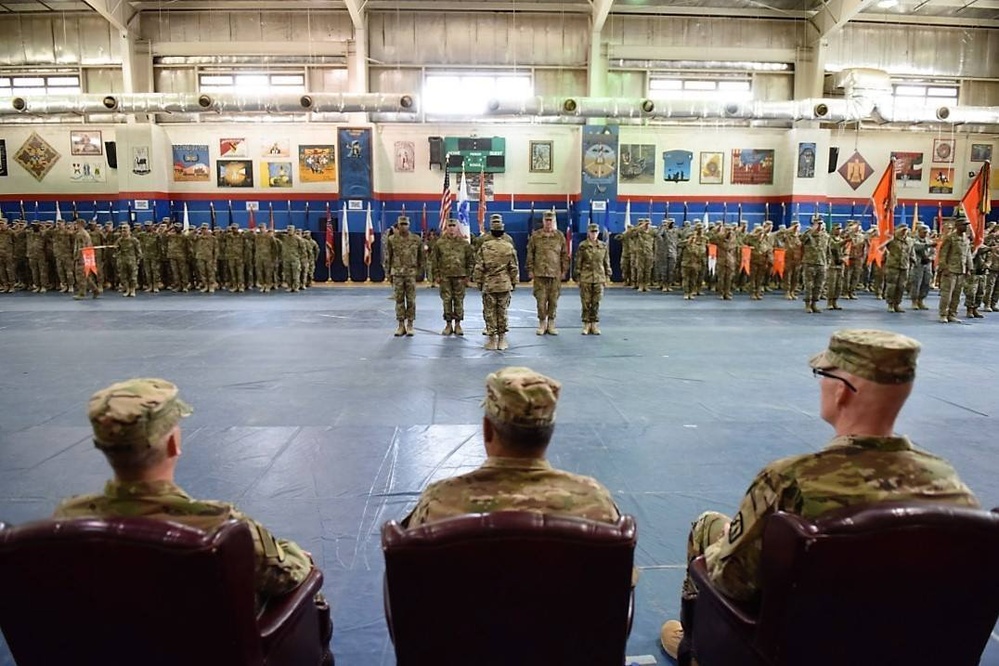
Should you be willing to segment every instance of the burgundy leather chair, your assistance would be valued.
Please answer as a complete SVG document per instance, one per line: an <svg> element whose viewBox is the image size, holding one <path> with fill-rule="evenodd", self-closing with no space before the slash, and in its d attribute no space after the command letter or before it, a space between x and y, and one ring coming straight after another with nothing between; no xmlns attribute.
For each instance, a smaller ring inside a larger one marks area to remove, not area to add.
<svg viewBox="0 0 999 666"><path fill-rule="evenodd" d="M701 666L786 665L829 666L883 666L916 664L977 665L999 615L999 513L979 510L912 502L871 504L832 511L811 522L793 514L778 513L768 518L764 533L762 563L762 597L758 608L748 608L723 597L710 583L702 557L691 563L690 572L699 592L693 617L685 617L685 627L692 631L694 651Z"/></svg>
<svg viewBox="0 0 999 666"><path fill-rule="evenodd" d="M385 558L385 613L399 666L427 665L440 666L526 666L560 664L622 666L633 606L631 582L636 529L633 517L624 516L613 524L524 512L498 512L462 516L406 530L393 520L382 527L382 547Z"/></svg>
<svg viewBox="0 0 999 666"><path fill-rule="evenodd" d="M18 666L142 664L148 666L207 665L217 666L308 665L333 664L328 646L331 629L328 612L313 601L324 580L320 571L314 570L303 584L289 594L269 601L258 618L255 607L253 544L248 526L232 520L209 534L177 523L142 518L112 519L45 520L14 527L0 526L0 626Z"/></svg>

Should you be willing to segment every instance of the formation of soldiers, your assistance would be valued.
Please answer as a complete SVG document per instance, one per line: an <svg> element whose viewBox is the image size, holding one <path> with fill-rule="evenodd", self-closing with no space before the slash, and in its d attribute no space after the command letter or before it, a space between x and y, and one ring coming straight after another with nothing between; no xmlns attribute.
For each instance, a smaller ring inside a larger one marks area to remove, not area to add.
<svg viewBox="0 0 999 666"><path fill-rule="evenodd" d="M265 293L283 287L292 292L311 287L320 246L308 233L291 226L280 232L261 227L248 231L233 225L212 230L207 223L187 231L167 217L158 225L149 222L140 226L103 224L81 220L27 223L0 219L0 293L10 293L21 289L37 293L52 291L80 294L81 281L92 277L98 288L95 297L106 289L119 291L125 297L134 297L137 290L155 293L165 289L180 292L199 291L213 294L218 288L240 293L253 288ZM93 247L95 272L83 271L83 247Z"/></svg>
<svg viewBox="0 0 999 666"><path fill-rule="evenodd" d="M982 246L973 250L966 219L950 220L939 233L918 222L913 233L905 223L897 226L888 241L878 239L876 228L865 232L858 221L828 225L817 215L804 232L797 223L775 229L769 221L748 231L746 223L685 223L679 228L671 218L655 229L647 217L615 237L622 242L621 268L625 285L641 292L656 289L668 293L679 285L688 301L708 290L714 291L721 300L732 300L734 290L748 293L751 300L762 300L765 293L782 290L787 300L803 299L806 313L820 313L819 301L826 300L826 310L841 310L840 299L853 300L865 289L886 302L889 312L903 312L902 303L907 294L914 310L927 310L925 299L934 284L951 290L941 300L941 322L956 321L958 303L963 292L967 317L982 318L984 312L999 311L999 225L990 223Z"/></svg>

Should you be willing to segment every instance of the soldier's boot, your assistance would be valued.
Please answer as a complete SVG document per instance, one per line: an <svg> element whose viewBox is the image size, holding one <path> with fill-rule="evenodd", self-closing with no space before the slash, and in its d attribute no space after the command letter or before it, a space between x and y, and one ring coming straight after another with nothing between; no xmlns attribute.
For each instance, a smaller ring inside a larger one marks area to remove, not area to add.
<svg viewBox="0 0 999 666"><path fill-rule="evenodd" d="M971 319L969 318L974 318L974 311L972 307L966 307L966 318Z"/></svg>
<svg viewBox="0 0 999 666"><path fill-rule="evenodd" d="M412 318L405 321L405 336L411 337L414 335L413 322Z"/></svg>
<svg viewBox="0 0 999 666"><path fill-rule="evenodd" d="M825 310L832 310L836 309L834 306L834 301L827 299Z"/></svg>
<svg viewBox="0 0 999 666"><path fill-rule="evenodd" d="M940 315L939 320L940 323L945 323L943 324L949 323L949 318L945 315Z"/></svg>
<svg viewBox="0 0 999 666"><path fill-rule="evenodd" d="M547 326L546 333L550 335L558 335L559 333L556 327L556 323L554 318L549 318L547 321Z"/></svg>
<svg viewBox="0 0 999 666"><path fill-rule="evenodd" d="M910 309L914 310L918 310L921 309L919 305L919 299L915 298L911 298L911 304Z"/></svg>
<svg viewBox="0 0 999 666"><path fill-rule="evenodd" d="M984 314L983 316L979 311L979 309L976 305L976 307L972 308L972 313L974 318L984 318Z"/></svg>
<svg viewBox="0 0 999 666"><path fill-rule="evenodd" d="M806 313L810 313L814 310L812 310L812 305L810 301L806 301L805 304L805 308L804 308Z"/></svg>
<svg viewBox="0 0 999 666"><path fill-rule="evenodd" d="M547 327L547 320L539 318L538 322L539 322L538 326L536 330L536 335L540 336L545 334Z"/></svg>
<svg viewBox="0 0 999 666"><path fill-rule="evenodd" d="M405 320L401 319L397 321L398 326L394 333L394 337L400 337L406 334L405 324Z"/></svg>
<svg viewBox="0 0 999 666"><path fill-rule="evenodd" d="M47 293L47 288L43 286L39 289L39 293Z"/></svg>
<svg viewBox="0 0 999 666"><path fill-rule="evenodd" d="M508 349L509 345L506 338L505 334L500 334L498 337L496 349L500 351L504 351L504 350Z"/></svg>
<svg viewBox="0 0 999 666"><path fill-rule="evenodd" d="M488 339L484 346L484 349L489 350L498 350L498 341L497 336L493 335L489 335Z"/></svg>
<svg viewBox="0 0 999 666"><path fill-rule="evenodd" d="M600 330L597 322L590 322L590 335L602 335Z"/></svg>
<svg viewBox="0 0 999 666"><path fill-rule="evenodd" d="M445 327L441 332L441 335L447 336L453 334L454 332L452 325L452 321L448 320Z"/></svg>
<svg viewBox="0 0 999 666"><path fill-rule="evenodd" d="M948 322L953 323L959 323L960 319L956 316L956 313L950 314L952 313L948 313L947 318Z"/></svg>
<svg viewBox="0 0 999 666"><path fill-rule="evenodd" d="M584 335L589 335L590 333L590 328L591 324L588 322L583 322L583 325L581 334Z"/></svg>
<svg viewBox="0 0 999 666"><path fill-rule="evenodd" d="M463 336L464 332L461 326L460 320L456 320L454 323L453 330L454 334L459 336Z"/></svg>

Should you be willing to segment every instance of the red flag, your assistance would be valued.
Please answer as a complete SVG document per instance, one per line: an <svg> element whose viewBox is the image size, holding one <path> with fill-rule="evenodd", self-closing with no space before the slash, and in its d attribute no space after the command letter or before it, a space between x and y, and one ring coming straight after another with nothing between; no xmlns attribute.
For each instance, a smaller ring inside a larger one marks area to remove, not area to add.
<svg viewBox="0 0 999 666"><path fill-rule="evenodd" d="M741 248L741 260L740 269L748 276L751 272L751 258L752 248L749 246L745 246Z"/></svg>
<svg viewBox="0 0 999 666"><path fill-rule="evenodd" d="M371 205L369 201L368 205L365 226L365 236L364 259L365 266L370 266L372 258L372 250L374 242L374 235L371 211Z"/></svg>
<svg viewBox="0 0 999 666"><path fill-rule="evenodd" d="M485 231L486 201L486 189L484 176L484 172L480 170L479 189L478 225L480 235L484 235ZM570 257L571 255L571 242L570 244Z"/></svg>
<svg viewBox="0 0 999 666"><path fill-rule="evenodd" d="M326 253L325 263L328 271L332 263L334 255L335 254L333 225L330 207L330 203L327 201L326 210L325 249Z"/></svg>
<svg viewBox="0 0 999 666"><path fill-rule="evenodd" d="M96 276L98 274L95 257L95 251L93 247L85 247L81 249L83 259L85 275L91 273Z"/></svg>
<svg viewBox="0 0 999 666"><path fill-rule="evenodd" d="M986 161L973 181L961 201L962 206L969 221L971 230L973 234L973 248L976 249L982 245L984 241L986 217L991 210L991 203L989 190L990 176L990 162Z"/></svg>
<svg viewBox="0 0 999 666"><path fill-rule="evenodd" d="M774 248L773 253L773 270L780 278L784 278L786 258L786 249L782 248Z"/></svg>
<svg viewBox="0 0 999 666"><path fill-rule="evenodd" d="M423 237L427 230L427 226L428 222L427 217L427 206L425 202L423 205L421 218L420 229L420 236Z"/></svg>
<svg viewBox="0 0 999 666"><path fill-rule="evenodd" d="M878 183L871 197L873 212L877 225L879 243L884 243L891 239L894 228L894 209L896 205L895 180L895 158L891 157L888 166Z"/></svg>
<svg viewBox="0 0 999 666"><path fill-rule="evenodd" d="M253 231L256 227L256 226L253 208L249 208L248 211L248 228Z"/></svg>
<svg viewBox="0 0 999 666"><path fill-rule="evenodd" d="M878 265L880 267L883 263L884 251L882 245L884 241L879 237L869 239L869 249L866 261L868 265L873 263Z"/></svg>
<svg viewBox="0 0 999 666"><path fill-rule="evenodd" d="M448 174L446 166L442 192L439 219L438 232L443 231L451 210L453 199L450 189L449 172Z"/></svg>

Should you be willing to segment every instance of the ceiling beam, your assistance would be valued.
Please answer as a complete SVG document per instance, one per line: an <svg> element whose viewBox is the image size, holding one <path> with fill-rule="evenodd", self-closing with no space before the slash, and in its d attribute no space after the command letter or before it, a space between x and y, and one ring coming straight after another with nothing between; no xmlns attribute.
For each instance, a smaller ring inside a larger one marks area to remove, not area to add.
<svg viewBox="0 0 999 666"><path fill-rule="evenodd" d="M875 0L827 0L808 21L818 33L816 40L824 39L847 23L870 6L874 4Z"/></svg>
<svg viewBox="0 0 999 666"><path fill-rule="evenodd" d="M128 34L128 24L132 17L128 13L128 4L126 0L83 0L84 3L90 7L104 18L114 27L120 32L124 34Z"/></svg>
<svg viewBox="0 0 999 666"><path fill-rule="evenodd" d="M597 33L602 32L603 27L609 14L614 0L592 0L592 32Z"/></svg>
<svg viewBox="0 0 999 666"><path fill-rule="evenodd" d="M351 17L355 31L364 31L366 27L364 11L364 4L362 4L361 0L343 0Z"/></svg>

